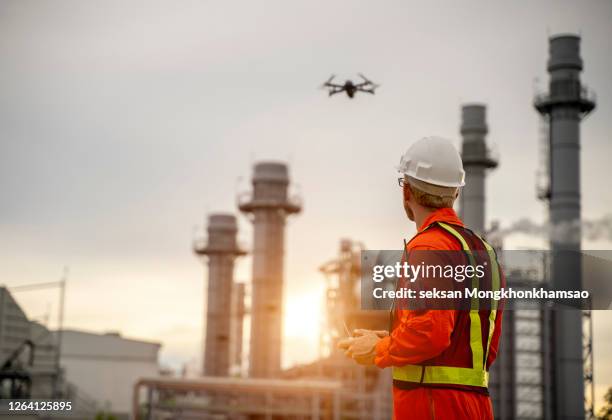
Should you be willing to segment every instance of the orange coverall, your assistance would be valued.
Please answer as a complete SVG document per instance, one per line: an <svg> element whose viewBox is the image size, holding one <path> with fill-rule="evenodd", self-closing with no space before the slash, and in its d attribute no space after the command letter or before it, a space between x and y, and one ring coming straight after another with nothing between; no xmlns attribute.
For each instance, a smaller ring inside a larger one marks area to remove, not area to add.
<svg viewBox="0 0 612 420"><path fill-rule="evenodd" d="M458 310L424 310L420 311L396 309L394 327L389 336L380 340L376 347L375 364L381 368L411 364L419 364L441 355L449 348ZM394 418L398 420L409 419L493 419L491 402L488 395L467 390L429 386L417 386L409 391L393 386ZM419 233L408 245L408 250L462 250L457 240L447 233L438 229L423 230L432 223L438 221L463 226L462 222L451 207L437 210L428 217L419 229ZM501 330L501 316L498 315L487 360L487 369L496 358ZM471 351L467 343L462 355L450 357L470 360ZM469 336L469 330L457 332L462 336Z"/></svg>

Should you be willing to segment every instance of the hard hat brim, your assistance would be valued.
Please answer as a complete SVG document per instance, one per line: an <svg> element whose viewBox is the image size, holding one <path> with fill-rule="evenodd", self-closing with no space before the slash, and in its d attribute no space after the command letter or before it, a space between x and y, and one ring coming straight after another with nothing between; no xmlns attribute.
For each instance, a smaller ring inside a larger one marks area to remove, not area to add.
<svg viewBox="0 0 612 420"><path fill-rule="evenodd" d="M445 198L456 198L459 186L442 186L433 184L408 176L408 183L413 186L419 190L432 195Z"/></svg>

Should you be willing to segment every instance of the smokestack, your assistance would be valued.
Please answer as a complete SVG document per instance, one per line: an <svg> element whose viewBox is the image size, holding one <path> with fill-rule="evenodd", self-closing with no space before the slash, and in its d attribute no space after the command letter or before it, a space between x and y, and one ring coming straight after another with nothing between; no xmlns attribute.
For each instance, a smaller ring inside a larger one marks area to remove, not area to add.
<svg viewBox="0 0 612 420"><path fill-rule="evenodd" d="M465 185L460 194L460 216L468 228L480 234L485 234L485 182L486 170L497 167L498 161L490 155L486 144L485 137L488 131L486 123L486 106L481 104L467 104L462 107L462 121L460 130L463 137L462 157L465 173Z"/></svg>
<svg viewBox="0 0 612 420"><path fill-rule="evenodd" d="M202 245L194 244L194 252L198 255L208 257L208 277L206 327L204 355L203 362L203 372L205 376L225 376L229 375L230 361L231 314L230 312L231 298L233 286L233 275L235 258L246 254L238 246L236 241L237 229L237 224L235 216L230 214L211 214L208 220L208 241Z"/></svg>
<svg viewBox="0 0 612 420"><path fill-rule="evenodd" d="M289 179L287 166L283 163L271 162L262 162L255 165L252 181L254 192L244 200L239 197L239 208L241 212L252 215L254 230L253 253L252 292L250 349L250 377L273 377L278 376L281 366L283 276L284 238L284 229L287 216L301 211L301 204L292 201L288 196Z"/></svg>
<svg viewBox="0 0 612 420"><path fill-rule="evenodd" d="M243 322L246 311L245 304L245 283L234 283L234 289L232 295L231 313L232 311L231 329L232 333L230 343L230 365L237 367L237 373L242 373L242 353L243 347L242 343L243 335Z"/></svg>
<svg viewBox="0 0 612 420"><path fill-rule="evenodd" d="M555 289L581 289L581 262L579 253L581 246L580 157L580 120L595 108L595 102L580 81L580 74L583 64L580 54L580 38L575 35L558 35L550 38L548 69L550 76L549 93L537 96L534 104L537 111L548 119L550 156L549 169L550 188L549 195L549 219L553 226L574 226L576 233L562 236L550 235L550 247L552 252L551 275ZM582 345L582 313L578 310L557 310L553 315L553 350L554 418L571 419L584 418L584 387Z"/></svg>

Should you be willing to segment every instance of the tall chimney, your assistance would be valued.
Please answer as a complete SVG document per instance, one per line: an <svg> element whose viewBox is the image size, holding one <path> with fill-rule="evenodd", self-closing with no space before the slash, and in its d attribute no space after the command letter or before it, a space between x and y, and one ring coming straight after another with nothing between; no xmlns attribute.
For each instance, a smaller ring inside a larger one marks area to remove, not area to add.
<svg viewBox="0 0 612 420"><path fill-rule="evenodd" d="M284 240L284 229L287 216L301 211L301 204L292 201L288 196L289 179L287 166L283 163L271 162L260 162L255 165L252 181L253 193L244 200L239 199L239 208L241 212L251 215L254 228L250 349L250 377L274 377L279 374L281 366L283 275Z"/></svg>
<svg viewBox="0 0 612 420"><path fill-rule="evenodd" d="M485 182L486 170L497 167L498 162L489 154L485 139L488 129L486 122L486 106L481 104L467 104L462 107L462 114L461 133L463 137L462 157L465 173L465 185L460 193L460 216L468 228L480 234L485 234Z"/></svg>
<svg viewBox="0 0 612 420"><path fill-rule="evenodd" d="M206 325L205 343L203 363L203 372L205 376L225 376L229 374L230 362L231 314L230 310L233 285L234 258L246 254L238 246L236 241L237 229L237 224L235 216L230 214L211 214L208 220L208 241L204 244L194 244L194 252L198 255L208 257L208 279Z"/></svg>
<svg viewBox="0 0 612 420"><path fill-rule="evenodd" d="M234 289L232 295L231 314L231 331L232 331L230 343L230 366L234 366L237 370L238 375L242 373L243 331L243 323L246 311L245 302L245 283L234 283Z"/></svg>
<svg viewBox="0 0 612 420"><path fill-rule="evenodd" d="M580 38L575 35L564 34L550 37L548 69L550 76L549 93L537 96L534 104L537 111L548 119L550 131L549 138L550 154L549 171L550 189L548 194L549 202L549 218L553 233L559 230L554 227L570 227L569 234L562 236L550 235L550 248L552 252L551 275L554 288L558 290L581 290L581 232L580 228L581 212L580 185L580 120L595 108L595 102L580 81L580 74L583 64L580 54ZM554 404L554 418L565 419L585 418L582 343L582 313L578 310L558 310L553 313L552 335Z"/></svg>

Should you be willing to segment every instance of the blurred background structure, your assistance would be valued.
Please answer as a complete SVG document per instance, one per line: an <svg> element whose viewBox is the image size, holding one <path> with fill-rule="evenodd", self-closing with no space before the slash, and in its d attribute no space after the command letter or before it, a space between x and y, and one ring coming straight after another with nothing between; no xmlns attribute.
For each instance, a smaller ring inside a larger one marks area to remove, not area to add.
<svg viewBox="0 0 612 420"><path fill-rule="evenodd" d="M249 370L252 377L278 377L281 367L282 323L283 296L285 219L289 215L299 213L302 207L297 199L288 195L289 179L287 165L275 162L262 162L255 165L252 181L253 190L251 194L239 196L238 206L240 211L252 216L254 230L253 245L252 292Z"/></svg>
<svg viewBox="0 0 612 420"><path fill-rule="evenodd" d="M39 322L29 320L9 290L3 286L0 290L0 398L7 399L21 398L48 399L55 398L72 401L73 409L69 418L90 420L101 412L112 413L118 420L130 418L131 408L132 385L142 376L159 375L158 354L161 344L123 338L116 332L100 334L71 330L51 331ZM0 409L0 416L14 415ZM56 418L45 413L44 418Z"/></svg>
<svg viewBox="0 0 612 420"><path fill-rule="evenodd" d="M486 106L482 104L467 104L462 107L462 119L460 131L463 138L461 153L465 172L465 185L462 189L459 200L460 216L466 225L481 235L485 232L485 189L486 171L497 167L498 163L497 158L493 156L490 147L486 145L485 137L488 131L486 120Z"/></svg>
<svg viewBox="0 0 612 420"><path fill-rule="evenodd" d="M577 310L524 309L506 311L499 357L491 371L491 392L497 419L529 418L546 419L561 418L592 418L594 414L594 393L593 389L591 319L589 310L585 315ZM542 163L537 196L548 203L549 238L552 261L543 261L544 273L554 282L553 287L559 290L581 290L580 235L581 216L580 179L580 121L595 108L594 95L581 83L579 74L583 67L580 51L580 36L564 34L551 37L549 41L550 53L548 68L550 75L549 92L537 94L534 103L536 110L544 116L541 143ZM508 285L517 289L538 286L538 280L514 278ZM570 226L569 234L561 236L557 227ZM583 337L583 318L587 319L586 337Z"/></svg>
<svg viewBox="0 0 612 420"><path fill-rule="evenodd" d="M206 243L201 241L194 244L194 252L199 255L208 257L208 277L205 342L203 353L203 371L206 376L225 376L229 374L231 364L235 362L236 347L241 349L242 337L242 329L232 328L234 324L234 318L240 309L235 306L241 304L231 296L240 296L239 286L234 281L234 259L247 253L238 247L236 236L238 228L235 216L230 214L214 214L209 216L208 223L208 239ZM241 318L237 323L243 323Z"/></svg>
<svg viewBox="0 0 612 420"><path fill-rule="evenodd" d="M555 288L559 290L578 290L582 289L581 244L581 218L580 121L595 108L594 95L581 83L580 74L584 66L580 52L580 36L564 34L551 37L548 69L550 76L549 93L536 97L535 104L537 111L547 118L549 129L548 149L549 153L548 171L550 183L546 196L549 206L549 224L554 227L567 226L571 228L565 236L555 235L556 228L551 230L550 241L552 260L550 269ZM582 314L578 311L554 311L552 318L551 350L552 354L551 378L554 416L558 418L576 418L584 416L583 357L583 347Z"/></svg>

